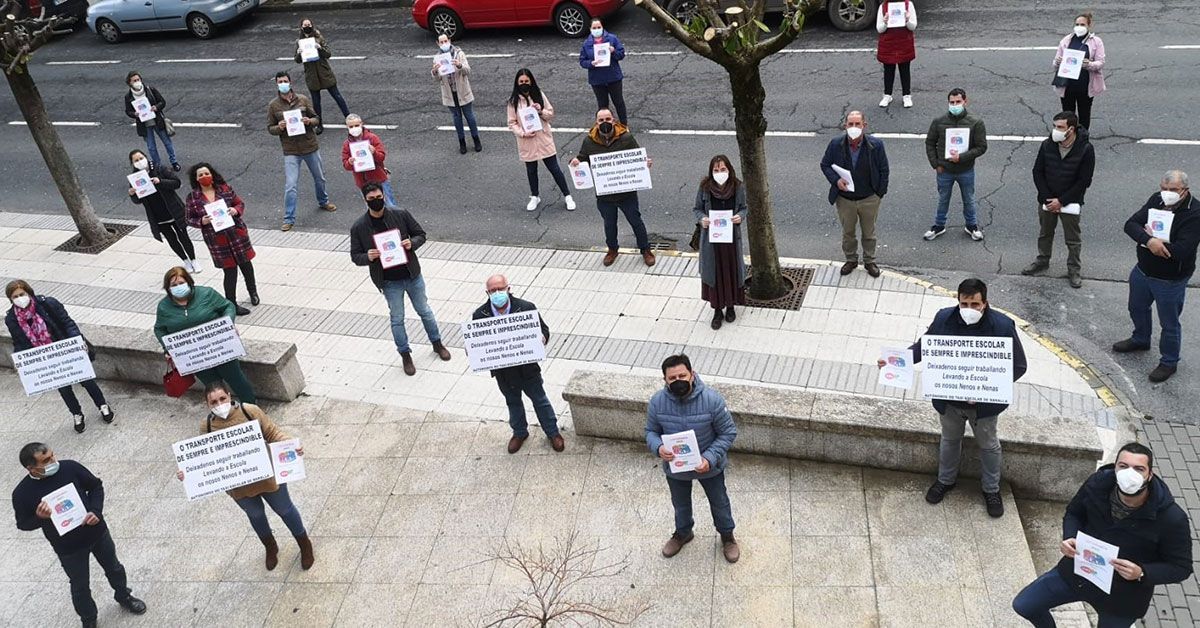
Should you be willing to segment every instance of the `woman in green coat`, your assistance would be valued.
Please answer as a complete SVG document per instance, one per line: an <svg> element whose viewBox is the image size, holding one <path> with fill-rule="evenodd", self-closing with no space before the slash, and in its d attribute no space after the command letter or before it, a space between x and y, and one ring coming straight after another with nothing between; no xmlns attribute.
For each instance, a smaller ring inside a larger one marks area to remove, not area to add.
<svg viewBox="0 0 1200 628"><path fill-rule="evenodd" d="M327 90L335 100L344 116L350 116L350 111L346 102L337 87L337 80L329 62L331 51L325 39L315 27L310 19L304 18L300 25L300 32L301 38L314 38L317 44L318 60L304 62L298 44L294 59L296 63L302 63L304 68L306 84L310 92L314 110L317 115L318 119L322 119L321 90ZM322 128L318 126L318 133Z"/></svg>
<svg viewBox="0 0 1200 628"><path fill-rule="evenodd" d="M236 314L235 305L210 287L197 285L186 269L177 266L170 269L164 277L163 288L167 295L158 303L154 331L161 345L164 336L195 327L225 317L235 320ZM194 374L205 384L223 380L230 385L237 397L247 403L256 404L256 396L240 365L240 361L235 359L210 369L200 371ZM169 364L171 359L168 353L167 358Z"/></svg>

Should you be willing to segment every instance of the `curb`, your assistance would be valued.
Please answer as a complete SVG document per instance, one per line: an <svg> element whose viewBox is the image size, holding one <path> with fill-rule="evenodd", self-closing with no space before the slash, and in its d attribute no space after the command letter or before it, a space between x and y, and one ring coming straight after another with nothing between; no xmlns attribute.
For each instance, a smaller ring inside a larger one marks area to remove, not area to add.
<svg viewBox="0 0 1200 628"><path fill-rule="evenodd" d="M257 8L261 12L297 12L309 10L344 10L367 9L396 8L411 8L414 0L319 0L311 2L294 2L290 0L267 0Z"/></svg>

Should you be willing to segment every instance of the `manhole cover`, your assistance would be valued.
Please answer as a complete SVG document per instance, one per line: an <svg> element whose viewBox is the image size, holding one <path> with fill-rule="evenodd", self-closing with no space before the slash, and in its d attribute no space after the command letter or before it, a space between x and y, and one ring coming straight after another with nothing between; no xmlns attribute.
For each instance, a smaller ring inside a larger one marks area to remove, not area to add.
<svg viewBox="0 0 1200 628"><path fill-rule="evenodd" d="M67 241L55 248L56 251L91 254L97 254L103 251L120 239L135 230L139 225L135 224L117 223L106 223L102 223L109 232L114 236L106 243L99 246L83 247L78 244L79 235L77 233L72 235Z"/></svg>
<svg viewBox="0 0 1200 628"><path fill-rule="evenodd" d="M775 299L767 300L758 300L751 298L747 294L747 305L757 307L788 310L800 310L805 296L814 275L814 268L801 268L783 267L781 272L786 281L790 283L791 289L784 295ZM748 284L753 279L752 275L747 280ZM752 270L747 267L748 274Z"/></svg>

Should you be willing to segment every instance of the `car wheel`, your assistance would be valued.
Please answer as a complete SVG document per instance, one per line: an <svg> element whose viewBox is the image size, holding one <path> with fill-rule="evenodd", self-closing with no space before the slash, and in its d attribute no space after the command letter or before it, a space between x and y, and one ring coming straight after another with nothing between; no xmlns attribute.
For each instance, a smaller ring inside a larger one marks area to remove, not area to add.
<svg viewBox="0 0 1200 628"><path fill-rule="evenodd" d="M686 26L699 14L699 0L671 0L666 8L668 13L672 15L678 22Z"/></svg>
<svg viewBox="0 0 1200 628"><path fill-rule="evenodd" d="M215 27L212 21L206 16L200 13L193 13L188 15L186 23L188 31L194 36L200 39L212 39L215 35Z"/></svg>
<svg viewBox="0 0 1200 628"><path fill-rule="evenodd" d="M462 34L464 30L464 26L458 15L449 9L440 8L435 10L430 14L429 19L430 30L439 36L444 35L453 40L459 38Z"/></svg>
<svg viewBox="0 0 1200 628"><path fill-rule="evenodd" d="M828 17L835 28L844 31L860 31L866 29L869 25L874 23L877 9L877 0L829 0L827 7Z"/></svg>
<svg viewBox="0 0 1200 628"><path fill-rule="evenodd" d="M555 9L553 18L555 27L561 36L573 38L582 36L590 23L591 17L582 6L573 2L564 2Z"/></svg>
<svg viewBox="0 0 1200 628"><path fill-rule="evenodd" d="M122 38L122 33L115 23L107 19L98 19L95 25L97 35L106 42L110 44L114 44L120 42Z"/></svg>

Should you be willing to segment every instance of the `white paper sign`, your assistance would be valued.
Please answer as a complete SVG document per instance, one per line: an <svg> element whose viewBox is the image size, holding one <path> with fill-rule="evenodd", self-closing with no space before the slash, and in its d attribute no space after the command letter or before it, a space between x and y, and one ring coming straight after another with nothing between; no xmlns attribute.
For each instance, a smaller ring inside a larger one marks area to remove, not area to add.
<svg viewBox="0 0 1200 628"><path fill-rule="evenodd" d="M147 97L143 96L139 97L133 98L131 103L140 122L145 122L156 117L156 112L152 110L151 105Z"/></svg>
<svg viewBox="0 0 1200 628"><path fill-rule="evenodd" d="M284 112L284 118L286 125L286 132L289 137L304 135L306 131L303 121L303 113L301 109L288 110Z"/></svg>
<svg viewBox="0 0 1200 628"><path fill-rule="evenodd" d="M594 67L609 67L611 63L611 46L607 42L600 44L594 44L593 49L593 55L595 62Z"/></svg>
<svg viewBox="0 0 1200 628"><path fill-rule="evenodd" d="M1148 221L1145 227L1149 230L1152 237L1157 238L1169 243L1170 241L1170 234L1173 223L1174 215L1173 211L1154 209L1149 209L1148 214Z"/></svg>
<svg viewBox="0 0 1200 628"><path fill-rule="evenodd" d="M517 115L520 122L521 126L525 133L534 133L543 130L543 126L539 111L532 107L522 107L517 111Z"/></svg>
<svg viewBox="0 0 1200 628"><path fill-rule="evenodd" d="M1081 531L1076 536L1076 553L1074 559L1074 573L1093 583L1107 594L1111 593L1111 586L1114 573L1112 561L1118 557L1119 547L1097 539Z"/></svg>
<svg viewBox="0 0 1200 628"><path fill-rule="evenodd" d="M905 348L888 348L884 347L881 358L885 364L880 368L878 382L881 386L908 389L912 387L914 380L914 359L912 350Z"/></svg>
<svg viewBox="0 0 1200 628"><path fill-rule="evenodd" d="M731 210L713 210L709 212L709 219L708 238L710 243L733 243L733 225L732 220L734 212Z"/></svg>
<svg viewBox="0 0 1200 628"><path fill-rule="evenodd" d="M456 72L456 68L453 62L453 58L450 52L440 53L434 56L434 60L438 65L439 76L446 76Z"/></svg>
<svg viewBox="0 0 1200 628"><path fill-rule="evenodd" d="M298 40L298 46L302 62L314 62L319 60L319 50L316 38L310 37L304 38Z"/></svg>
<svg viewBox="0 0 1200 628"><path fill-rule="evenodd" d="M1069 203L1071 204L1062 205L1058 213L1064 214L1079 215L1081 210L1081 205L1077 203ZM1040 207L1044 211L1049 211L1048 207L1044 204Z"/></svg>
<svg viewBox="0 0 1200 628"><path fill-rule="evenodd" d="M1083 61L1087 52L1081 50L1065 49L1056 76L1073 80L1080 77L1083 67Z"/></svg>
<svg viewBox="0 0 1200 628"><path fill-rule="evenodd" d="M18 352L12 354L13 365L28 396L90 380L95 379L95 373L91 362L88 357L86 343L82 337L76 336L64 340Z"/></svg>
<svg viewBox="0 0 1200 628"><path fill-rule="evenodd" d="M354 172L366 172L375 170L376 166L371 149L369 140L350 142L349 147L353 164L353 168Z"/></svg>
<svg viewBox="0 0 1200 628"><path fill-rule="evenodd" d="M156 193L156 187L147 171L143 170L127 175L127 179L134 190L138 199L143 198L149 195Z"/></svg>
<svg viewBox="0 0 1200 628"><path fill-rule="evenodd" d="M303 456L296 451L301 447L299 439L290 439L269 444L270 455L274 468L276 483L281 484L302 480L306 478L306 473Z"/></svg>
<svg viewBox="0 0 1200 628"><path fill-rule="evenodd" d="M183 481L186 494L190 501L273 477L274 473L259 421L255 420L174 443L171 447L179 469L184 474Z"/></svg>
<svg viewBox="0 0 1200 628"><path fill-rule="evenodd" d="M887 17L886 28L906 27L906 2L887 2Z"/></svg>
<svg viewBox="0 0 1200 628"><path fill-rule="evenodd" d="M645 147L627 150L591 155L589 159L596 195L607 195L626 192L652 189L652 185Z"/></svg>
<svg viewBox="0 0 1200 628"><path fill-rule="evenodd" d="M945 147L945 159L949 160L953 155L960 155L968 150L970 143L970 128L946 128Z"/></svg>
<svg viewBox="0 0 1200 628"><path fill-rule="evenodd" d="M476 372L504 368L542 361L545 357L545 346L542 340L541 319L536 309L465 322L461 326L464 344L472 370Z"/></svg>
<svg viewBox="0 0 1200 628"><path fill-rule="evenodd" d="M224 199L219 198L211 203L204 204L204 209L210 220L210 225L214 231L218 232L228 228L234 226L235 222L233 217Z"/></svg>
<svg viewBox="0 0 1200 628"><path fill-rule="evenodd" d="M591 189L594 184L590 168L589 163L585 161L581 161L575 166L571 168L571 174L573 181L573 185L576 190Z"/></svg>
<svg viewBox="0 0 1200 628"><path fill-rule="evenodd" d="M86 508L77 489L73 483L69 483L44 496L42 500L49 506L51 513L51 520L59 535L62 536L83 524L87 514Z"/></svg>
<svg viewBox="0 0 1200 628"><path fill-rule="evenodd" d="M1006 337L945 336L926 335L922 337L921 359L925 365L922 381L922 393L925 400L934 399L983 403L1011 404L1013 393L1013 339Z"/></svg>
<svg viewBox="0 0 1200 628"><path fill-rule="evenodd" d="M163 342L176 368L181 375L187 375L218 366L247 355L245 349L235 326L229 317L223 317L186 330L163 336Z"/></svg>
<svg viewBox="0 0 1200 628"><path fill-rule="evenodd" d="M403 237L398 229L393 229L388 231L377 233L373 236L375 247L380 253L379 261L384 269L407 264L407 255L402 243Z"/></svg>
<svg viewBox="0 0 1200 628"><path fill-rule="evenodd" d="M837 173L840 179L846 182L846 191L854 193L855 189L852 173L848 170L836 164L831 164L832 169Z"/></svg>
<svg viewBox="0 0 1200 628"><path fill-rule="evenodd" d="M682 473L695 470L701 464L702 458L694 430L689 430L682 432L662 435L663 444L675 456L668 464L671 473Z"/></svg>

